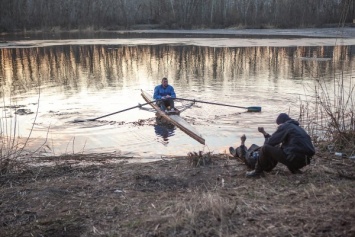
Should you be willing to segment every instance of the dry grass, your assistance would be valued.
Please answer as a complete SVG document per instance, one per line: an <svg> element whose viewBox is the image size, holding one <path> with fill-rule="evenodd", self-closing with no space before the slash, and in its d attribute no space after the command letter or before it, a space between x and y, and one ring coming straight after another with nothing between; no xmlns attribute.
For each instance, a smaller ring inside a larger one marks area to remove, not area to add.
<svg viewBox="0 0 355 237"><path fill-rule="evenodd" d="M32 167L16 173L10 173L0 176L1 193L0 191L0 236L249 236L355 236L355 187L354 183L355 171L355 164L353 160L340 158L330 154L317 155L311 165L303 169L304 173L300 175L292 175L280 165L263 179L245 179L246 166L224 155L213 155L211 164L192 168L189 156L148 163L129 163L122 158L96 154L90 156L80 155L63 158L62 163L52 166ZM85 159L88 163L94 160L97 164L89 166L80 166ZM112 164L112 160L119 161Z"/></svg>
<svg viewBox="0 0 355 237"><path fill-rule="evenodd" d="M199 153L195 152L189 152L188 155L188 160L190 164L192 167L196 167L208 165L212 164L212 158L213 154L209 152L205 154L204 155L202 151L199 151Z"/></svg>
<svg viewBox="0 0 355 237"><path fill-rule="evenodd" d="M321 79L316 80L315 86L312 90L314 96L306 99L306 101L302 101L300 108L300 120L311 136L314 143L324 151L337 152L345 153L349 157L355 155L355 85L353 80L350 75L346 78L342 76L338 78L335 77L332 84Z"/></svg>

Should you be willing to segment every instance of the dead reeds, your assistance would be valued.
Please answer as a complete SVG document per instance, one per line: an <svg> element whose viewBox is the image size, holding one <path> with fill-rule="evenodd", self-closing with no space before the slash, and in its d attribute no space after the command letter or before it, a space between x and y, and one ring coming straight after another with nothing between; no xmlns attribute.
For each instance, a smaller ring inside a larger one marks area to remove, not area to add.
<svg viewBox="0 0 355 237"><path fill-rule="evenodd" d="M189 152L188 155L188 161L190 165L190 166L195 167L203 166L212 164L212 154L209 152L204 154L202 151L197 152L199 153L195 152Z"/></svg>
<svg viewBox="0 0 355 237"><path fill-rule="evenodd" d="M20 162L20 159L31 137L32 132L38 115L38 110L40 98L40 91L38 97L38 104L36 113L34 113L29 110L23 109L19 109L20 106L13 104L11 94L2 98L2 104L0 116L0 138L1 142L0 149L0 174L5 174L19 169L23 166L23 162ZM19 130L18 114L34 114L34 120L31 128L27 136L23 138L20 137ZM7 93L3 89L2 94L4 95Z"/></svg>
<svg viewBox="0 0 355 237"><path fill-rule="evenodd" d="M0 174L8 173L11 169L12 171L16 165L16 159L20 147L20 143L17 137L17 130L18 126L16 116L13 118L8 118L3 113L3 117L0 121L0 137L1 141L0 150ZM7 114L7 108L2 112Z"/></svg>
<svg viewBox="0 0 355 237"><path fill-rule="evenodd" d="M333 78L332 84L322 79L317 79L313 90L314 96L307 98L307 101L302 101L300 108L300 121L311 135L315 143L321 148L330 152L341 152L349 156L353 156L355 152L355 85L350 75L345 77L343 74L338 78Z"/></svg>

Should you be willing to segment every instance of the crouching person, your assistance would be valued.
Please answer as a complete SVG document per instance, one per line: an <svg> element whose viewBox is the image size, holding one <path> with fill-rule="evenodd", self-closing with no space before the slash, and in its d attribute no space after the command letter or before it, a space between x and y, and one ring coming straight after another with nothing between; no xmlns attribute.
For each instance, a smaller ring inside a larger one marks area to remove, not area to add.
<svg viewBox="0 0 355 237"><path fill-rule="evenodd" d="M285 113L281 113L276 119L276 123L279 125L275 133L271 135L265 134L266 140L264 145L260 149L259 157L255 164L254 170L247 172L245 177L257 177L264 176L264 171L269 172L280 162L286 166L293 174L301 173L300 169L310 163L312 156L316 153L310 137L303 128L301 128L296 120L292 119Z"/></svg>

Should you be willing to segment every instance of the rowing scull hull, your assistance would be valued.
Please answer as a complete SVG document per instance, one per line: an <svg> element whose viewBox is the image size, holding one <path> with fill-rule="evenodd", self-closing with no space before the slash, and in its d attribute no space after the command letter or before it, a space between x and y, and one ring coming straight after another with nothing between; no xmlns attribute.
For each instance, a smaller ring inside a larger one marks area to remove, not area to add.
<svg viewBox="0 0 355 237"><path fill-rule="evenodd" d="M202 144L205 144L205 140L197 130L193 127L186 121L178 115L174 114L171 115L167 114L163 111L154 103L150 103L150 104L157 112L159 116L163 117L163 118L179 128L188 135L197 141ZM152 96L146 92L142 90L141 89L141 94L144 99L147 103L152 102L153 100Z"/></svg>

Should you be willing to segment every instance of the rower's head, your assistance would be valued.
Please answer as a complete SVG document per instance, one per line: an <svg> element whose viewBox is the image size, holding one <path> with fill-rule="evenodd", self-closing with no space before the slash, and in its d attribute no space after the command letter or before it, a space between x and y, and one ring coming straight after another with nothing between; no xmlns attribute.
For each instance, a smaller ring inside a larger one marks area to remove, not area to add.
<svg viewBox="0 0 355 237"><path fill-rule="evenodd" d="M168 86L168 80L165 76L164 79L163 77L161 83L164 88Z"/></svg>

